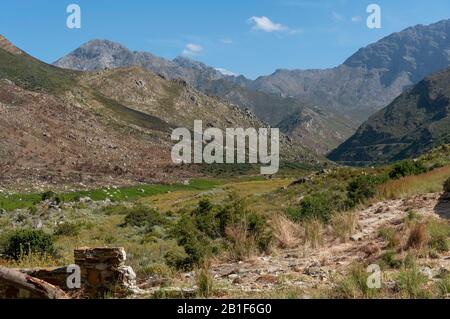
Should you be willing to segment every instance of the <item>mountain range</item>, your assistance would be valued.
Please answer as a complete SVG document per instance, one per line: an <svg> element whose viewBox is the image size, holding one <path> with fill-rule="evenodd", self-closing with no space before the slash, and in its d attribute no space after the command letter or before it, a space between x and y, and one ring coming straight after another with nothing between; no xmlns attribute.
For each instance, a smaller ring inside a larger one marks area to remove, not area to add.
<svg viewBox="0 0 450 319"><path fill-rule="evenodd" d="M133 52L121 45L107 40L92 40L51 65L38 61L0 35L0 167L3 171L2 182L13 183L31 179L45 183L74 182L104 183L109 179L125 182L173 180L202 173L198 167L175 168L170 161L170 131L176 127L191 127L195 119L201 119L209 127L264 127L268 125L279 127L282 131L281 149L282 161L318 166L326 160L320 155L328 152L331 160L346 164L361 165L392 161L417 155L437 145L449 142L449 111L450 19L427 26L419 25L389 36L360 50L338 67L326 70L278 70L274 74L250 80L242 76L225 75L216 69L184 57L179 57L171 61L143 52Z"/></svg>
<svg viewBox="0 0 450 319"><path fill-rule="evenodd" d="M55 62L58 67L76 70L100 70L137 65L169 79L181 78L193 87L206 94L219 96L239 106L244 110L249 110L261 119L271 125L280 127L284 133L320 153L325 154L346 140L368 117L389 104L406 89L417 83L426 76L450 66L450 19L426 26L420 24L384 38L359 50L341 65L334 68L321 70L278 70L270 75L251 80L241 76L224 75L219 71L200 62L184 57L178 57L171 61L156 56L150 53L131 51L122 45L106 40L92 40Z"/></svg>
<svg viewBox="0 0 450 319"><path fill-rule="evenodd" d="M54 65L63 68L84 71L92 71L134 66L138 66L146 69L167 79L181 79L193 87L208 95L219 96L240 107L245 111L250 111L264 121L273 126L278 126L279 122L283 121L287 116L299 111L304 111L309 113L316 125L308 127L308 123L299 123L298 131L303 133L298 141L320 153L324 154L338 145L351 135L355 128L347 119L341 117L340 121L344 124L341 131L330 131L327 127L334 127L334 123L329 123L326 117L322 117L319 110L315 107L309 107L299 99L283 97L278 94L274 94L252 89L247 87L249 80L242 76L227 76L215 69L204 64L185 57L178 57L171 61L156 56L150 53L131 51L121 44L105 40L92 40L82 45L71 53L55 62ZM314 140L314 136L320 137L312 143L308 142ZM336 113L335 117L340 117Z"/></svg>
<svg viewBox="0 0 450 319"><path fill-rule="evenodd" d="M198 166L173 166L170 153L173 143L169 138L174 127L186 127L192 129L195 119L202 119L205 127L267 127L250 112L246 112L220 98L207 96L188 85L182 79L170 80L139 67L133 67L87 72L67 70L43 63L17 48L5 38L0 35L0 128L0 166L2 173L0 179L1 184L72 184L82 183L91 185L112 183L159 182L178 181L182 178L203 175ZM315 165L326 160L310 150L282 135L280 143L281 161Z"/></svg>

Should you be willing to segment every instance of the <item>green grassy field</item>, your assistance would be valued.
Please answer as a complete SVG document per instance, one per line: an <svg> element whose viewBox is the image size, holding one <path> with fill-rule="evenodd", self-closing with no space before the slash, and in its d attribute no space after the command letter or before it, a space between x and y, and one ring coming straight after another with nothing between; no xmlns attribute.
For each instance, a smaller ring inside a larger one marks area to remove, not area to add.
<svg viewBox="0 0 450 319"><path fill-rule="evenodd" d="M196 179L190 181L189 185L179 184L164 185L160 184L148 185L142 185L130 187L117 188L113 187L101 188L97 189L56 194L62 202L71 202L79 200L79 198L88 197L95 201L100 201L109 199L113 202L132 201L141 197L148 197L169 192L193 190L198 191L211 189L223 183L221 180L203 179ZM42 193L29 193L19 194L15 193L13 194L0 194L0 208L9 211L22 208L29 208L42 201Z"/></svg>

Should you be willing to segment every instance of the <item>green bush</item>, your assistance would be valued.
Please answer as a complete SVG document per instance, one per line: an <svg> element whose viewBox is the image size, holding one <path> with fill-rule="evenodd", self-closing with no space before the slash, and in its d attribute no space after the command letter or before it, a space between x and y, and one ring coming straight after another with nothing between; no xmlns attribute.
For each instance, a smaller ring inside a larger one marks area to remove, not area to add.
<svg viewBox="0 0 450 319"><path fill-rule="evenodd" d="M376 186L386 181L387 179L386 177L382 176L364 175L360 175L352 180L349 184L347 188L347 195L352 207L353 206L362 203L371 198L375 195L376 191Z"/></svg>
<svg viewBox="0 0 450 319"><path fill-rule="evenodd" d="M138 206L130 209L125 217L125 226L145 227L145 226L150 228L154 226L163 224L165 220L161 214L157 211L151 208L148 208L144 206Z"/></svg>
<svg viewBox="0 0 450 319"><path fill-rule="evenodd" d="M52 191L48 191L41 194L41 200L44 201L48 200L51 201L56 202L57 204L61 203L61 199L60 198L57 194Z"/></svg>
<svg viewBox="0 0 450 319"><path fill-rule="evenodd" d="M261 214L259 214L252 212L246 216L247 220L248 230L250 234L254 237L259 250L264 252L268 251L273 238L271 229L268 226L267 217Z"/></svg>
<svg viewBox="0 0 450 319"><path fill-rule="evenodd" d="M222 236L230 240L230 236L226 232L227 229L236 228L241 228L245 226L242 230L246 233L247 239L254 241L259 251L265 252L269 249L272 239L272 231L268 224L267 216L256 212L251 211L247 208L247 204L245 200L234 193L229 195L228 204L221 209L217 217L219 221L219 228ZM233 242L237 239L235 237L232 244L235 245L240 243Z"/></svg>
<svg viewBox="0 0 450 319"><path fill-rule="evenodd" d="M392 250L388 250L381 256L381 260L383 264L384 264L390 268L398 269L399 268L403 265L403 263L401 259L397 257L397 256L396 252Z"/></svg>
<svg viewBox="0 0 450 319"><path fill-rule="evenodd" d="M220 237L221 232L220 229L220 220L218 216L218 210L208 199L202 199L199 203L197 208L193 210L192 214L195 220L196 225L199 230L204 233L209 237L214 239Z"/></svg>
<svg viewBox="0 0 450 319"><path fill-rule="evenodd" d="M448 193L450 193L450 178L449 178L445 181L444 186L444 191Z"/></svg>
<svg viewBox="0 0 450 319"><path fill-rule="evenodd" d="M169 251L164 255L164 259L167 265L170 267L181 270L188 270L192 268L192 265L191 260L187 254L182 250L178 250L173 249Z"/></svg>
<svg viewBox="0 0 450 319"><path fill-rule="evenodd" d="M389 173L389 177L392 179L398 179L402 177L413 175L417 175L426 172L427 170L422 163L423 162L411 160L404 160L394 165L392 169Z"/></svg>
<svg viewBox="0 0 450 319"><path fill-rule="evenodd" d="M220 248L239 245L243 242L253 242L259 251L267 251L270 245L272 238L272 233L265 216L254 212L248 211L244 200L234 195L230 195L229 199L226 206L213 205L206 199L201 200L196 208L189 212L182 212L180 217L171 230L171 235L176 239L179 246L183 248L186 255L170 253L166 257L166 262L177 268L191 269L194 266L198 266L209 257L217 253ZM229 235L239 226L245 236L237 237Z"/></svg>
<svg viewBox="0 0 450 319"><path fill-rule="evenodd" d="M64 224L59 224L56 228L54 232L54 235L59 236L77 236L79 233L81 228L79 224L71 223L62 223Z"/></svg>
<svg viewBox="0 0 450 319"><path fill-rule="evenodd" d="M27 255L30 253L39 253L53 255L57 252L56 251L54 245L52 236L45 233L41 230L23 229L22 230L18 230L11 234L7 241L6 247L4 251L4 254L9 257L15 259L19 259L23 255Z"/></svg>
<svg viewBox="0 0 450 319"><path fill-rule="evenodd" d="M177 240L178 245L184 248L184 250L187 256L184 260L179 260L175 262L178 268L191 269L193 266L198 265L207 257L212 254L212 246L207 236L204 235L197 227L194 220L192 219L190 214L184 213L176 224L172 230L172 234Z"/></svg>
<svg viewBox="0 0 450 319"><path fill-rule="evenodd" d="M301 221L307 219L317 219L323 221L329 221L330 217L333 212L333 205L329 197L324 194L317 194L313 195L307 196L301 201L299 210L291 211L290 216L295 222Z"/></svg>

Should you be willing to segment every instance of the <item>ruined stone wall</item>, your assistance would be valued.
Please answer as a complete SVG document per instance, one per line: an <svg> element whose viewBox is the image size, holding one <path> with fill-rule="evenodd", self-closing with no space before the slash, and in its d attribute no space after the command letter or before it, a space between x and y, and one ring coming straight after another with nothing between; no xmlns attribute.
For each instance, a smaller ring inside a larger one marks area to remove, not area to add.
<svg viewBox="0 0 450 319"><path fill-rule="evenodd" d="M39 279L56 287L64 291L69 295L86 298L100 298L107 295L122 296L137 291L136 284L136 276L132 268L125 265L126 255L124 248L81 248L74 251L75 266L79 267L79 277L80 287L69 287L67 282L70 275L73 280L73 268L64 267L32 269L18 269L21 273L26 275L29 280L34 278ZM0 278L0 298L37 298L40 296L30 291L23 290L23 287L18 287L17 283L5 280Z"/></svg>
<svg viewBox="0 0 450 319"><path fill-rule="evenodd" d="M75 264L79 266L81 270L81 283L86 292L91 296L106 294L110 293L119 294L125 294L136 288L136 276L132 268L125 265L126 257L126 251L122 248L81 248L74 251L75 260Z"/></svg>

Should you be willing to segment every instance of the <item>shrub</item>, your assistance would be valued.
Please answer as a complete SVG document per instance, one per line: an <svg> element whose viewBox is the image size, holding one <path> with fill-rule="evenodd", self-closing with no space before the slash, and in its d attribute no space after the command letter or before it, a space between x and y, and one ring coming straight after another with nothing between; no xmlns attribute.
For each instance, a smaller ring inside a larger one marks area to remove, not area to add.
<svg viewBox="0 0 450 319"><path fill-rule="evenodd" d="M55 230L54 233L56 236L76 236L79 234L80 230L80 225L73 223L64 223L58 225Z"/></svg>
<svg viewBox="0 0 450 319"><path fill-rule="evenodd" d="M438 281L437 286L438 289L441 297L446 298L449 296L450 292L450 275L446 274Z"/></svg>
<svg viewBox="0 0 450 319"><path fill-rule="evenodd" d="M56 193L55 193L52 191L48 191L41 194L41 199L42 201L49 200L54 199L52 198L56 197Z"/></svg>
<svg viewBox="0 0 450 319"><path fill-rule="evenodd" d="M309 244L312 248L316 248L322 245L323 243L323 235L324 229L323 224L320 220L314 219L308 219L310 220L306 220L303 224L305 235L305 244Z"/></svg>
<svg viewBox="0 0 450 319"><path fill-rule="evenodd" d="M61 200L59 196L57 196L57 194L52 191L48 191L41 194L41 200L44 201L48 200L51 201L55 202L57 204L61 203Z"/></svg>
<svg viewBox="0 0 450 319"><path fill-rule="evenodd" d="M204 199L199 202L198 206L192 213L197 225L198 229L212 238L217 238L221 235L220 226L220 221L218 217L217 208L213 206L209 200Z"/></svg>
<svg viewBox="0 0 450 319"><path fill-rule="evenodd" d="M427 226L425 223L416 223L416 224L412 226L407 243L407 247L405 248L422 248L426 245L428 241L428 237Z"/></svg>
<svg viewBox="0 0 450 319"><path fill-rule="evenodd" d="M142 226L152 227L158 225L164 224L164 219L162 215L157 211L153 209L142 206L138 206L129 211L125 218L125 225L129 226L144 227Z"/></svg>
<svg viewBox="0 0 450 319"><path fill-rule="evenodd" d="M154 263L148 264L143 267L143 273L147 276L154 276L160 278L169 278L174 275L173 270L169 266L167 262L166 263L162 262L158 262L160 263Z"/></svg>
<svg viewBox="0 0 450 319"><path fill-rule="evenodd" d="M255 237L249 231L248 226L244 219L231 225L226 228L226 233L228 244L230 256L233 259L238 260L242 260L251 257L257 253L257 246Z"/></svg>
<svg viewBox="0 0 450 319"><path fill-rule="evenodd" d="M398 179L402 177L413 175L418 175L427 171L427 170L420 161L408 160L404 160L394 165L392 169L389 173L389 177L392 179Z"/></svg>
<svg viewBox="0 0 450 319"><path fill-rule="evenodd" d="M197 269L196 274L196 282L198 289L198 293L199 297L204 298L208 298L213 294L214 284L214 280L212 275L209 269L209 263L205 261L201 267Z"/></svg>
<svg viewBox="0 0 450 319"><path fill-rule="evenodd" d="M396 257L398 256L396 254L394 250L387 250L381 257L381 261L386 265L391 268L397 269L401 267L402 265L403 264L401 259Z"/></svg>
<svg viewBox="0 0 450 319"><path fill-rule="evenodd" d="M246 201L233 193L229 195L228 205L222 208L217 215L220 231L227 241L231 250L237 250L234 255L240 258L246 257L243 255L249 255L253 254L253 250L260 251L267 251L270 247L272 240L272 231L267 222L267 216L254 212L248 210ZM246 254L241 252L247 251Z"/></svg>
<svg viewBox="0 0 450 319"><path fill-rule="evenodd" d="M350 202L351 206L356 206L356 205L364 202L368 199L372 198L376 193L376 186L386 181L386 178L382 176L360 175L352 180L349 184L347 188L347 195Z"/></svg>
<svg viewBox="0 0 450 319"><path fill-rule="evenodd" d="M54 247L53 240L51 236L45 233L41 230L24 229L13 232L8 239L4 253L8 257L18 260L21 256L31 253L38 253L45 254L54 255L56 251Z"/></svg>
<svg viewBox="0 0 450 319"><path fill-rule="evenodd" d="M201 200L196 208L190 212L181 213L181 216L170 232L189 257L185 260L179 263L189 268L193 266L201 264L205 258L217 253L220 247L227 246L233 258L241 259L248 256L254 252L265 251L269 249L272 238L272 232L268 225L266 216L254 212L248 211L244 200L232 194L229 198L227 206L222 207L213 205L206 199Z"/></svg>
<svg viewBox="0 0 450 319"><path fill-rule="evenodd" d="M360 264L355 264L351 266L349 274L341 281L336 285L335 291L336 297L341 298L353 299L358 298L373 298L377 296L378 289L371 289L367 284L368 278L370 273L366 271L364 265Z"/></svg>
<svg viewBox="0 0 450 319"><path fill-rule="evenodd" d="M274 236L277 242L279 248L292 248L298 245L300 236L300 231L298 225L286 217L282 215L276 215L272 220Z"/></svg>
<svg viewBox="0 0 450 319"><path fill-rule="evenodd" d="M252 236L254 236L257 245L259 250L265 252L269 249L272 239L272 230L268 226L267 219L265 215L260 214L252 212L243 217L246 218L248 230Z"/></svg>
<svg viewBox="0 0 450 319"><path fill-rule="evenodd" d="M397 278L397 283L398 287L403 294L410 298L425 298L429 296L429 293L424 289L424 285L426 284L428 280L426 276L420 272L420 271L416 266L411 268L402 270L399 274Z"/></svg>
<svg viewBox="0 0 450 319"><path fill-rule="evenodd" d="M450 250L449 244L450 230L450 226L447 222L443 222L436 220L430 220L427 224L427 229L429 237L428 246L433 249L439 252L446 252Z"/></svg>
<svg viewBox="0 0 450 319"><path fill-rule="evenodd" d="M387 242L387 247L391 249L400 247L401 243L402 245L402 240L401 235L396 229L392 228L384 228L379 231L379 235L383 240Z"/></svg>
<svg viewBox="0 0 450 319"><path fill-rule="evenodd" d="M208 239L203 233L199 231L195 223L189 214L184 213L176 224L172 230L172 234L177 240L178 245L182 246L187 256L184 260L180 260L175 263L179 265L177 268L191 268L195 265L199 265L202 261L212 253L212 246Z"/></svg>
<svg viewBox="0 0 450 319"><path fill-rule="evenodd" d="M300 221L308 219L319 219L323 221L328 221L330 218L333 211L332 204L329 199L325 194L318 194L305 197L301 202L299 210L295 212L295 215L291 216L296 221Z"/></svg>
<svg viewBox="0 0 450 319"><path fill-rule="evenodd" d="M449 178L445 181L444 186L444 191L448 193L450 193L450 178Z"/></svg>
<svg viewBox="0 0 450 319"><path fill-rule="evenodd" d="M187 270L191 268L192 266L189 256L183 251L185 250L179 250L171 249L173 250L169 250L164 256L164 259L167 265L176 269L183 270Z"/></svg>

